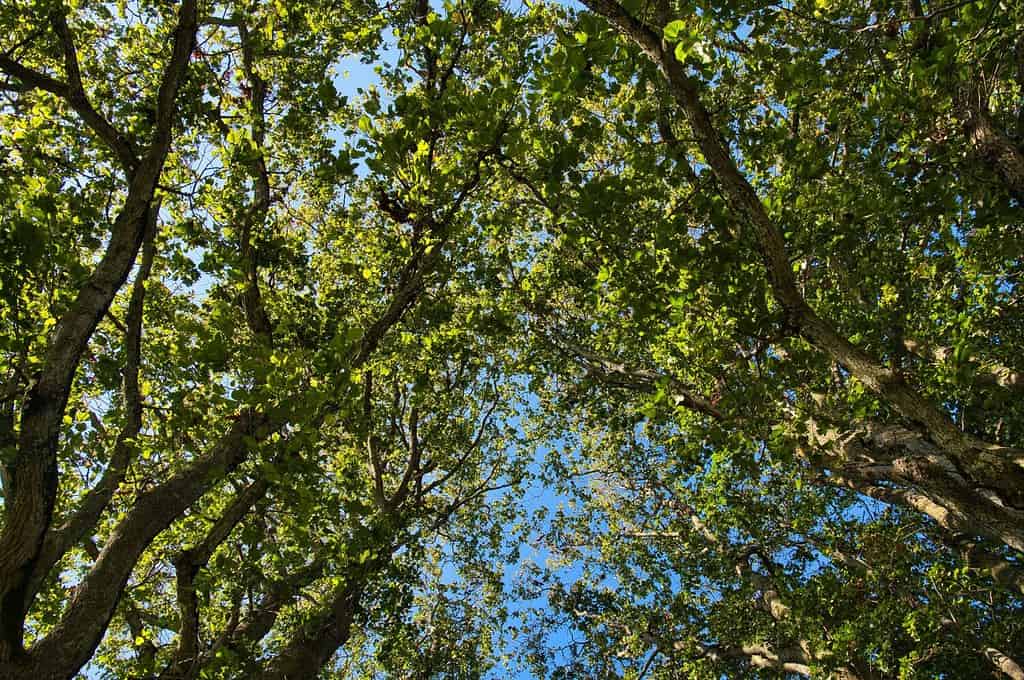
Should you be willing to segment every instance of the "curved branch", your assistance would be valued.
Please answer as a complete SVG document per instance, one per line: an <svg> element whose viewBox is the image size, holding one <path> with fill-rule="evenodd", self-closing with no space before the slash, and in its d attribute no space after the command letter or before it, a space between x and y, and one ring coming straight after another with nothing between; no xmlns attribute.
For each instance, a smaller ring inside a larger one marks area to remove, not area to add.
<svg viewBox="0 0 1024 680"><path fill-rule="evenodd" d="M129 274L143 240L156 185L171 144L171 131L176 112L175 101L187 68L197 29L197 0L183 0L175 33L171 57L163 73L157 97L157 118L151 146L131 176L129 190L123 206L113 224L106 252L57 326L36 381L28 393L21 416L21 426L17 450L7 470L9 488L3 530L0 534L0 663L22 656L26 593L54 510L58 479L56 455L61 423L75 373L91 336Z"/></svg>
<svg viewBox="0 0 1024 680"><path fill-rule="evenodd" d="M126 356L123 381L123 395L127 421L118 436L106 470L97 485L86 494L71 517L59 527L51 528L47 533L28 588L25 606L27 610L49 572L70 548L82 540L95 525L123 480L137 449L136 439L142 430L142 399L139 382L143 312L146 282L151 271L156 249L156 236L159 201L155 201L149 212L148 222L141 261L133 285L124 327Z"/></svg>
<svg viewBox="0 0 1024 680"><path fill-rule="evenodd" d="M193 678L200 657L199 642L199 622L198 599L195 586L195 580L201 570L206 567L215 550L225 541L233 530L265 494L270 484L263 478L252 483L236 496L210 528L200 543L179 553L173 560L176 576L176 592L179 616L178 644L169 668L161 677L176 678Z"/></svg>
<svg viewBox="0 0 1024 680"><path fill-rule="evenodd" d="M654 30L632 16L614 0L583 0L588 7L603 16L623 34L637 44L664 74L670 93L689 121L699 148L734 210L742 217L761 256L775 299L784 311L787 323L821 351L843 366L868 388L888 401L905 417L922 426L930 439L977 485L985 486L998 496L998 503L1009 509L1024 509L1024 452L978 440L960 431L946 413L932 404L910 386L898 372L881 364L876 358L855 346L808 305L795 281L782 231L770 216L753 188L737 166L701 99L700 83L688 75L669 47ZM989 527L994 534L1002 533L1001 527Z"/></svg>
<svg viewBox="0 0 1024 680"><path fill-rule="evenodd" d="M87 96L82 81L74 38L66 21L65 10L62 5L50 15L51 22L60 41L64 57L65 70L68 81L66 99L87 124L99 137L105 141L118 158L128 175L139 165L138 155L130 138L120 132L93 107Z"/></svg>

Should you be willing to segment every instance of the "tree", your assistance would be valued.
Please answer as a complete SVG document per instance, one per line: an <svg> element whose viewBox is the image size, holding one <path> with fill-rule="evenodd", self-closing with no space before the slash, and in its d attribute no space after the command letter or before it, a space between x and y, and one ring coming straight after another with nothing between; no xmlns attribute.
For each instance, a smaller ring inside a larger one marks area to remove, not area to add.
<svg viewBox="0 0 1024 680"><path fill-rule="evenodd" d="M527 647L536 675L542 677L772 677L776 675L849 678L971 676L986 666L1015 678L1021 635L1016 615L1024 583L1019 568L1009 568L996 579L981 565L943 548L943 538L927 520L809 479L770 459L763 451L756 454L757 470L744 466L737 450L714 456L700 472L688 470L686 453L702 444L668 437L650 425L627 437L610 427L591 426L564 446L579 453L566 463L564 451L552 456L553 476L573 480L563 491L576 505L556 514L543 534L551 567L534 570L524 584L524 596L544 603L525 616L536 637ZM566 637L578 639L568 650L553 649L547 639Z"/></svg>
<svg viewBox="0 0 1024 680"><path fill-rule="evenodd" d="M943 409L950 395L915 381L916 372L934 371L933 360L950 359L959 342L961 362L981 365L961 380L961 389L998 387L998 375L1013 375L1002 356L1008 338L991 350L951 338L932 339L948 321L968 287L980 285L970 275L978 267L992 280L983 313L991 315L1011 294L1000 282L1016 266L995 243L972 248L972 230L1015 218L1018 210L1011 176L996 169L980 180L963 176L964 167L940 165L948 155L988 154L969 130L978 116L962 108L953 89L970 75L955 71L960 62L930 64L942 51L920 53L909 33L887 47L909 50L902 58L909 78L930 68L937 83L932 99L917 109L864 106L888 84L847 76L846 59L876 57L877 45L862 46L859 18L825 27L786 12L754 12L743 7L719 9L720 18L674 19L667 4L658 17L636 17L619 4L595 4L593 8L639 46L659 72L646 74L643 81L660 90L660 142L674 150L647 163L697 164L674 175L691 186L696 211L692 229L716 231L713 239L733 241L726 252L710 254L724 276L736 276L743 267L763 266L763 284L750 275L734 282L770 296L770 300L744 299L755 319L747 319L745 351L763 354L780 364L815 360L825 372L816 382L801 374L797 386L829 398L830 366L838 366L840 398L851 378L877 399L878 409L864 403L862 411L889 409L894 418L881 417L870 427L838 428L873 450L847 450L827 441L809 441L845 481L867 492L880 482L915 487L939 508L920 509L1020 549L1019 451L996 441L991 409L972 415L970 430ZM894 261L845 298L842 278L860 274L825 248L851 241L850 231L869 229L873 246ZM823 60L852 92L833 90L835 81L799 73L778 84L768 79L777 52L795 49L801 47L813 63ZM1009 28L968 14L947 37L937 31L931 42L953 41L945 59L972 58L956 50L959 34L981 32L992 51L1004 45ZM666 227L662 247L678 259L674 267L689 274L688 289L697 290L709 280L682 266L686 255L704 257L701 238L681 238ZM895 206L892 211L872 212L864 197L884 206L886 198L917 192L929 213ZM950 273L954 308L927 281L911 276L934 266ZM1020 86L995 80L1006 69L981 62L996 99ZM958 114L969 129L957 139L945 139L942 151L927 145L928 138L958 124ZM722 111L740 110L734 120L718 123L701 97L714 95ZM744 23L757 29L734 45L724 40L729 26ZM688 146L677 139L675 118L686 119L693 139ZM669 310L671 290L663 299L636 301L644 309ZM815 410L796 399L793 404L808 411L799 426L810 433ZM808 81L799 93L772 91L777 87L789 90L794 76ZM884 437L896 419L909 429L895 437ZM921 122L915 117L935 114L945 109L947 120ZM709 88L702 81L716 77L736 86ZM744 135L729 141L722 129L742 128ZM891 130L904 125L911 130L890 141ZM970 270L956 258L981 257ZM885 460L885 465L864 465L865 455ZM982 213L964 204L974 200L985 206ZM712 181L714 196L697 196ZM828 112L801 101L826 102ZM755 184L771 195L762 201ZM638 177L639 192L651 186ZM807 302L821 298L820 311ZM664 35L659 20L672 27ZM599 90L594 98L615 95ZM710 225L699 211L709 211Z"/></svg>
<svg viewBox="0 0 1024 680"><path fill-rule="evenodd" d="M4 503L0 677L71 678L89 661L119 676L175 678L227 676L311 677L360 626L406 603L438 533L518 481L508 422L516 403L503 379L513 315L489 290L502 262L487 259L503 228L490 220L494 161L521 124L517 92L532 51L527 24L508 15L504 50L496 60L478 30L507 14L493 4L449 5L442 15L417 2L383 13L373 6L332 4L216 6L186 2L177 7L29 4L5 9L3 144L6 150L5 191L4 238L13 254L4 267ZM338 95L333 68L345 54L374 55L384 28L394 29L400 58L355 102ZM475 543L483 552L501 536L477 519Z"/></svg>
<svg viewBox="0 0 1024 680"><path fill-rule="evenodd" d="M0 527L0 677L70 678L85 668L119 678L481 677L514 649L515 616L526 618L518 644L539 677L971 676L981 664L1007 677L1024 678L1020 612L1024 539L1024 444L1018 368L1023 108L1019 8L974 3L585 1L586 9L487 2L322 3L56 3L46 0L2 8L0 241L3 523ZM527 538L546 547L551 564L527 566L521 595L544 600L535 611L508 599L507 572ZM533 483L567 503L545 517L517 499ZM339 71L358 59L376 82L343 94Z"/></svg>
<svg viewBox="0 0 1024 680"><path fill-rule="evenodd" d="M685 577L735 571L713 587L763 596L772 574L795 568L801 588L811 585L792 544L821 543L810 526L770 540L748 526L762 487L778 465L798 500L820 486L847 488L896 507L907 536L968 568L998 565L1006 609L985 624L1000 627L1016 606L1021 523L1021 463L1015 383L1017 245L989 235L1014 233L1020 221L1020 193L1013 177L1021 154L1016 120L1020 112L1016 43L1021 17L969 6L721 3L585 3L592 12L567 17L562 45L545 66L574 76L545 82L550 109L574 120L565 144L579 153L534 158L518 172L554 236L526 288L536 329L545 340L538 358L561 376L545 387L552 409L573 413L596 431L578 468L603 474L594 484L622 486L574 524L575 565L588 565L575 596L567 583L551 600L588 631L596 652L583 667L616 674L614 658L641 659L636 668L678 661L676 652L735 672L738 658L754 673L808 673L831 658L835 673L927 673L923 658L939 653L943 670L954 668L952 653L912 644L898 667L878 657L844 658L842 650L818 648L819 624L802 617L798 636L769 611L766 623L783 645L770 652L754 629L730 638L716 605L696 604L685 640L648 627L643 616L671 609L666 602L650 603L652 586L628 583L638 560L651 579L684 578L661 588L683 598L702 588ZM624 524L641 533L678 484L703 483L721 467L737 476L729 493L698 504L684 495L687 512L713 533L693 536L672 527L672 542L695 541L709 550L747 536L715 558L653 558L614 530ZM1019 678L1021 666L1002 651L991 656L999 673ZM816 561L832 562L845 588L858 576L818 547ZM857 611L891 636L875 606L864 601ZM959 631L952 649L979 650L975 634ZM917 532L915 511L938 525L927 540ZM665 467L647 474L652 449L668 459ZM641 428L651 447L624 445ZM1006 638L1010 657L1021 655L1015 633ZM759 556L743 550L764 540L768 545ZM667 489L642 493L652 478ZM922 590L903 582L900 598ZM569 180L544 186L553 171ZM975 556L960 562L958 546ZM879 648L860 638L862 652Z"/></svg>

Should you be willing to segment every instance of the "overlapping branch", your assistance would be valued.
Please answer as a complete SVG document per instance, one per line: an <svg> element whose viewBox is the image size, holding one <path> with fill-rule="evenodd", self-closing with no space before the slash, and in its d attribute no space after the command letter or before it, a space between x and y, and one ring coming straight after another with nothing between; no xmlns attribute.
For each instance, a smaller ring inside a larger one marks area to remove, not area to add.
<svg viewBox="0 0 1024 680"><path fill-rule="evenodd" d="M171 144L172 126L176 113L175 99L186 72L197 29L197 0L184 0L180 9L170 59L164 68L158 92L156 122L149 148L130 174L126 199L113 224L105 253L59 322L35 382L28 393L22 409L17 451L6 472L9 484L4 526L0 538L0 664L21 656L27 594L53 513L58 479L56 449L72 379L92 334L129 274L149 223L154 191ZM69 76L73 86L79 77L75 69ZM7 672L0 666L0 678ZM63 26L58 19L58 33Z"/></svg>
<svg viewBox="0 0 1024 680"><path fill-rule="evenodd" d="M785 313L786 323L870 389L890 403L902 416L917 424L965 479L977 503L992 511L975 515L976 522L985 525L989 535L1005 536L1019 534L1011 528L1020 525L1019 513L1024 510L1024 452L982 441L961 431L946 413L932 404L911 386L901 374L854 345L808 305L795 281L781 230L769 215L757 194L737 166L701 99L701 85L688 74L660 33L632 15L614 0L585 0L586 6L604 17L622 34L637 44L663 73L669 92L688 120L699 149L750 238L760 253L775 299Z"/></svg>

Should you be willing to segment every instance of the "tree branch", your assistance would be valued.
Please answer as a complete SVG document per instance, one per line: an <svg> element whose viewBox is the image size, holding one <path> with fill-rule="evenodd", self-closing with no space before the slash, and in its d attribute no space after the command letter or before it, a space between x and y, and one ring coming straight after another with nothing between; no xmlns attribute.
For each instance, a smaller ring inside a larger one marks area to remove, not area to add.
<svg viewBox="0 0 1024 680"><path fill-rule="evenodd" d="M262 478L251 483L229 504L210 528L200 543L179 553L173 560L176 576L176 592L179 614L178 644L166 676L170 678L193 678L200 657L198 600L195 585L195 579L201 570L206 567L213 553L228 537L233 530L265 494L270 484Z"/></svg>
<svg viewBox="0 0 1024 680"><path fill-rule="evenodd" d="M308 625L294 632L290 640L278 655L268 661L259 676L259 680L291 680L298 678L313 678L341 645L349 639L354 620L359 611L361 597L370 577L383 569L390 560L390 547L382 546L367 560L350 568L341 583L332 591L327 600Z"/></svg>
<svg viewBox="0 0 1024 680"><path fill-rule="evenodd" d="M7 470L9 485L3 530L0 534L0 664L22 656L26 593L53 513L58 479L56 455L61 423L74 375L89 340L130 271L146 231L155 187L170 147L177 92L185 75L197 28L197 0L183 0L175 33L171 57L163 71L157 99L157 118L151 147L132 174L126 200L112 227L106 252L60 321L44 359L36 384L29 391L21 415L21 426L17 450Z"/></svg>
<svg viewBox="0 0 1024 680"><path fill-rule="evenodd" d="M243 462L254 443L260 442L282 426L282 421L259 413L247 412L236 417L230 428L207 453L163 483L139 495L130 512L115 528L91 570L78 586L60 622L41 640L33 646L22 668L33 676L71 676L89 659L104 633L128 579L139 557L155 538L206 492Z"/></svg>
<svg viewBox="0 0 1024 680"><path fill-rule="evenodd" d="M987 386L996 386L1016 392L1024 392L1024 374L1002 364L981 361L974 357L970 357L968 361L978 365L972 376L976 383ZM945 363L954 355L954 348L946 346L932 346L909 338L902 341L905 349L916 356L934 363Z"/></svg>
<svg viewBox="0 0 1024 680"><path fill-rule="evenodd" d="M64 57L65 72L68 82L66 99L87 124L110 148L118 158L129 177L139 162L134 143L128 137L121 133L94 108L88 98L83 85L74 39L66 21L65 8L61 6L50 14L51 23L59 39Z"/></svg>
<svg viewBox="0 0 1024 680"><path fill-rule="evenodd" d="M952 464L940 449L922 433L906 427L869 423L860 428L841 433L833 429L823 430L812 418L805 421L807 441L814 449L803 453L807 458L829 467L834 473L834 482L846 485L866 495L913 508L929 516L942 527L954 533L986 536L1024 552L1024 513L1001 505L994 490L977 485ZM887 484L899 485L895 489Z"/></svg>
<svg viewBox="0 0 1024 680"><path fill-rule="evenodd" d="M921 425L930 438L968 475L997 494L1000 503L1009 508L1024 508L1024 452L980 441L962 432L945 412L935 407L911 387L898 372L884 366L875 358L852 344L808 305L794 279L782 232L772 219L751 185L739 170L700 97L700 84L687 74L668 44L652 29L633 17L614 0L583 0L588 7L603 16L623 34L635 42L663 73L671 95L687 117L699 148L734 210L740 215L760 253L775 299L785 312L787 323L812 344L846 369L869 389L888 401L905 417Z"/></svg>
<svg viewBox="0 0 1024 680"><path fill-rule="evenodd" d="M0 54L0 70L24 84L29 89L39 89L50 93L67 102L86 124L108 147L114 154L129 178L139 164L139 159L132 142L113 127L90 103L82 87L76 59L72 50L71 57L65 56L66 69L70 63L68 78L74 78L71 85L46 74L27 67L4 53ZM62 14L53 21L62 41L62 48L66 50L69 44L73 50L73 43ZM61 36L58 24L63 24L65 33ZM17 91L26 91L23 87Z"/></svg>
<svg viewBox="0 0 1024 680"><path fill-rule="evenodd" d="M141 261L133 286L124 327L126 360L123 375L123 396L127 421L118 436L106 470L98 483L79 503L73 515L59 527L51 528L47 533L27 591L25 606L27 610L49 572L71 547L81 541L95 525L121 483L138 448L137 440L142 428L142 398L139 381L143 316L146 282L151 272L156 249L156 239L159 204L158 199L149 211L148 222Z"/></svg>

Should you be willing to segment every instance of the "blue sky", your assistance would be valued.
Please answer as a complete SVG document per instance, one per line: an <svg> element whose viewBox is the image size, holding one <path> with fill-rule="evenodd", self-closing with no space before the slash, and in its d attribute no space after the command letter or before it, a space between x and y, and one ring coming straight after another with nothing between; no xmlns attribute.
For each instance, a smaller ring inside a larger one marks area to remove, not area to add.
<svg viewBox="0 0 1024 680"><path fill-rule="evenodd" d="M380 86L380 79L376 69L397 62L399 54L390 35L383 35L385 43L379 54L379 60L373 63L365 63L357 56L344 57L337 65L337 75L334 81L336 89L351 102L358 102L363 92L374 86ZM563 440L555 440L538 449L531 470L534 474L534 480L524 491L522 509L525 515L529 516L542 509L553 509L562 504L567 504L570 498L539 481L544 458L551 450L564 450L568 444ZM530 540L520 547L520 563L505 565L505 584L511 590L525 563L533 562L542 566L551 554L541 546L541 540ZM532 678L524 669L497 668L491 676L497 678ZM542 600L524 601L512 601L508 605L513 616L532 607L545 605ZM559 572L561 577L570 581L582 573L582 565L575 565ZM553 634L550 642L556 647L569 641L569 631L565 630ZM95 672L87 669L84 675L89 678L101 677ZM199 290L205 290L202 280L199 285ZM365 167L361 167L358 172L365 173ZM382 103L387 106L386 96Z"/></svg>

